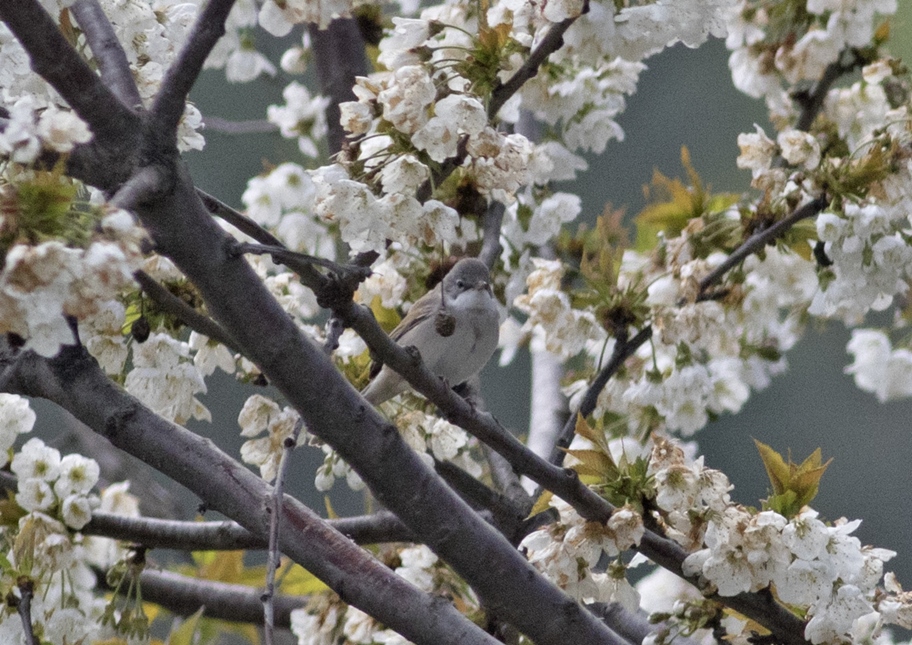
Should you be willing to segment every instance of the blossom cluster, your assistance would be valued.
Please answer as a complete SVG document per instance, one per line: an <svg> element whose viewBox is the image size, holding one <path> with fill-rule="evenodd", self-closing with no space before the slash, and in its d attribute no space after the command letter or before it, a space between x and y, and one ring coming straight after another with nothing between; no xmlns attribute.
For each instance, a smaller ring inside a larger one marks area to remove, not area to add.
<svg viewBox="0 0 912 645"><path fill-rule="evenodd" d="M204 379L198 368L191 359L189 345L165 333L152 333L145 342L132 344L133 368L127 375L124 385L127 391L136 397L153 411L169 421L184 424L191 418L211 420L211 413L194 395L208 391Z"/></svg>
<svg viewBox="0 0 912 645"><path fill-rule="evenodd" d="M0 641L12 643L25 642L22 618L14 607L23 596L23 580L31 585L31 620L34 633L41 641L56 645L111 637L115 632L101 625L106 606L105 599L95 593L96 577L91 567L108 567L122 557L124 550L113 540L97 537L84 537L75 532L87 525L94 509L131 516L138 515L136 498L128 493L128 483L110 485L98 496L92 492L99 478L99 465L93 460L74 454L64 456L38 438L31 438L15 452L10 463L11 470L18 480L14 503L21 511L5 513L0 531L3 559L0 568L0 590L9 601L0 611ZM9 394L0 394L0 427L3 431L4 460L17 434L31 431L35 417L26 400Z"/></svg>
<svg viewBox="0 0 912 645"><path fill-rule="evenodd" d="M883 615L877 608L884 595L876 589L883 575L883 564L895 555L893 551L863 546L852 534L861 521L839 520L829 525L820 520L817 512L807 506L791 519L771 510L760 512L752 511L732 502L728 494L732 488L724 474L705 467L701 459L688 461L680 448L664 441L656 441L650 464L650 473L654 476L658 514L668 528L668 535L689 549L696 547L683 563L683 572L711 585L723 597L757 591L772 586L778 599L789 606L805 608L808 619L804 636L813 643L862 642L879 632L885 622L895 622L896 605Z"/></svg>
<svg viewBox="0 0 912 645"><path fill-rule="evenodd" d="M65 316L81 320L104 314L116 297L125 289L133 284L132 274L139 266L141 259L139 242L144 236L143 230L137 226L132 215L122 210L116 210L103 216L100 221L101 233L84 248L75 248L56 240L33 245L22 243L12 245L5 253L5 261L0 277L0 331L16 334L24 340L25 347L45 356L55 356L61 345L74 344L73 332ZM20 225L14 208L13 213L0 219L0 227L7 226L15 233Z"/></svg>
<svg viewBox="0 0 912 645"><path fill-rule="evenodd" d="M13 105L11 127L0 133L0 154L20 163L31 163L36 159L40 141L46 149L66 153L76 144L88 141L89 133L85 125L70 109L50 86L31 70L26 52L4 24L0 24L0 85L4 90L4 103ZM195 2L167 3L122 2L106 1L100 4L125 52L133 78L144 103L150 102L161 83L168 65L173 61L197 15L198 8ZM202 149L205 141L198 130L202 125L201 115L194 105L187 103L178 131L178 145L181 150ZM69 22L80 53L94 62L77 23ZM72 3L65 0L46 3L56 19Z"/></svg>
<svg viewBox="0 0 912 645"><path fill-rule="evenodd" d="M787 120L794 117L794 104L789 95L789 87L805 82L818 82L829 66L839 64L845 52L866 47L884 37L876 33L884 17L896 13L897 0L810 0L804 4L805 11L802 15L775 11L764 3L753 0L738 0L727 14L727 46L732 52L729 63L734 84L740 91L757 98L764 97L774 119Z"/></svg>
<svg viewBox="0 0 912 645"><path fill-rule="evenodd" d="M27 512L56 512L67 526L79 530L91 519L91 509L99 500L89 493L98 481L99 467L97 462L75 454L62 457L57 450L44 444L41 439L32 438L12 457L11 469L18 479L16 503Z"/></svg>
<svg viewBox="0 0 912 645"><path fill-rule="evenodd" d="M295 411L287 407L282 409L273 401L261 395L252 395L245 403L238 418L242 436L250 438L240 447L243 462L258 466L262 477L267 481L273 481L276 477L286 441L294 436L295 428L299 421L299 416ZM257 437L264 432L268 434L264 437Z"/></svg>
<svg viewBox="0 0 912 645"><path fill-rule="evenodd" d="M652 342L640 348L625 373L612 379L598 399L597 416L609 412L629 416L631 432L659 425L688 436L708 423L710 413L737 412L748 398L751 388L762 389L783 366L780 355L797 341L799 328L790 309L807 302L817 283L812 265L791 252L771 249L763 260L752 258L746 262L744 296L737 309L709 300L680 305L695 282L725 258L720 252L704 259L691 257L688 241L681 239L667 241L669 266L659 266L631 250L624 253L621 278L633 283L649 284L646 300L650 308L655 333ZM542 336L549 351L568 357L584 352L597 361L600 356L609 355L615 344L591 309L573 307L569 296L560 285L565 268L560 261L534 260L535 269L527 279L529 292L516 298L515 306L529 315L524 327L527 333ZM576 380L566 388L571 400L585 391L588 381Z"/></svg>
<svg viewBox="0 0 912 645"><path fill-rule="evenodd" d="M525 550L528 560L542 573L572 597L583 602L619 603L628 610L635 612L639 606L640 596L625 578L625 566L599 565L603 557L616 558L621 553L639 544L644 532L642 517L635 509L628 507L618 508L606 524L586 521L562 499L552 498L548 504L558 511L560 519L556 522L531 533L523 539L520 548Z"/></svg>

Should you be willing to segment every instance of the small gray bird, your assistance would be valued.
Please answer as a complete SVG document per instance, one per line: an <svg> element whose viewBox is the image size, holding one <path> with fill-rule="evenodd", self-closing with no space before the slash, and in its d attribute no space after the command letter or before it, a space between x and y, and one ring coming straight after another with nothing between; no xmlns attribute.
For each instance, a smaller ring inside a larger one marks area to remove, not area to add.
<svg viewBox="0 0 912 645"><path fill-rule="evenodd" d="M405 317L391 334L391 338L403 346L415 346L429 369L453 386L459 385L481 371L495 350L499 339L499 312L491 289L489 269L482 261L472 258L465 258L456 263L441 283L414 303ZM398 374L385 365L361 394L371 403L377 405L408 389L408 383ZM438 315L442 309L448 316L441 321Z"/></svg>

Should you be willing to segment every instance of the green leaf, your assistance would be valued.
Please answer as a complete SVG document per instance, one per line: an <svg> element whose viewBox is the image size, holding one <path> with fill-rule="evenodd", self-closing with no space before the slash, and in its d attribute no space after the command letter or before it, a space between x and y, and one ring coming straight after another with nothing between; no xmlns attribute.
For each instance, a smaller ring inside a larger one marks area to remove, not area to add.
<svg viewBox="0 0 912 645"><path fill-rule="evenodd" d="M779 452L755 439L755 442L773 488L773 494L765 502L766 507L790 518L798 514L802 508L811 502L817 495L821 478L832 460L822 463L822 453L819 447L799 465L792 462L790 455L787 463Z"/></svg>
<svg viewBox="0 0 912 645"><path fill-rule="evenodd" d="M167 641L168 645L193 645L195 635L205 608L201 607L198 611L181 622L179 626L171 631Z"/></svg>
<svg viewBox="0 0 912 645"><path fill-rule="evenodd" d="M581 475L589 475L599 477L605 477L609 475L617 473L617 468L609 455L599 450L565 450L566 453L577 459L581 463L571 466Z"/></svg>
<svg viewBox="0 0 912 645"><path fill-rule="evenodd" d="M529 517L533 517L536 515L549 509L550 507L549 503L553 496L553 492L545 490L534 504L528 516Z"/></svg>

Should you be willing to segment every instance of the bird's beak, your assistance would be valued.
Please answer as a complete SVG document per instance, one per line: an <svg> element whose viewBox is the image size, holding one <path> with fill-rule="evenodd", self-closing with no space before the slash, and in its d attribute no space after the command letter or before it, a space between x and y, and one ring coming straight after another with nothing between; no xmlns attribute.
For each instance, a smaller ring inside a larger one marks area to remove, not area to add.
<svg viewBox="0 0 912 645"><path fill-rule="evenodd" d="M475 289L481 291L487 291L488 293L492 293L490 285L488 281L483 280L479 280L475 285Z"/></svg>

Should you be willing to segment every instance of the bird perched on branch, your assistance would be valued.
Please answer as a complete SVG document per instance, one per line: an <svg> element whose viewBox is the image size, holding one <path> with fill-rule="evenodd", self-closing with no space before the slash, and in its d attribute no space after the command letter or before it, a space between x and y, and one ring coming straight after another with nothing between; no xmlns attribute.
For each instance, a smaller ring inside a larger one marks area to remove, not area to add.
<svg viewBox="0 0 912 645"><path fill-rule="evenodd" d="M405 317L389 336L402 346L414 346L429 369L453 386L461 384L481 371L495 350L499 339L499 315L496 301L492 292L488 267L476 258L465 258L456 263L440 283L414 303ZM377 405L408 389L406 380L385 365L361 393L372 404Z"/></svg>

